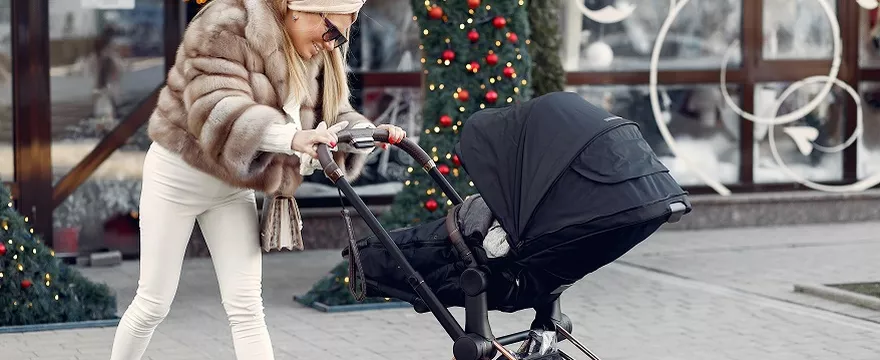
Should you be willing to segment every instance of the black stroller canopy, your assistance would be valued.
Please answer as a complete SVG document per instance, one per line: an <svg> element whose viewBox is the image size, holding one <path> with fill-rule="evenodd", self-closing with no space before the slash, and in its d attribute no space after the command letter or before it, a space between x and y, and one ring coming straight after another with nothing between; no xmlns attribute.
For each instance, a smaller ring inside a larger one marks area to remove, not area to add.
<svg viewBox="0 0 880 360"><path fill-rule="evenodd" d="M607 131L621 125L634 124L593 105L573 92L555 92L506 107L485 109L473 114L465 124L456 150L463 166L491 210L509 236L511 243L518 243L547 193L572 162L593 140ZM542 222L555 219L541 219Z"/></svg>

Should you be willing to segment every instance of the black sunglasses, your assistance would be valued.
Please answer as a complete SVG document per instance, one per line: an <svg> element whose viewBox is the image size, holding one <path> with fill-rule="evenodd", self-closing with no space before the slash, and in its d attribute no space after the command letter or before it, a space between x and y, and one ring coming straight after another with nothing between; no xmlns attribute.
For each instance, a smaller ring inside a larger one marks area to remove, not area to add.
<svg viewBox="0 0 880 360"><path fill-rule="evenodd" d="M328 42L335 42L334 48L338 48L347 42L346 38L336 26L328 19L324 16L324 20L327 30L322 36L323 41Z"/></svg>

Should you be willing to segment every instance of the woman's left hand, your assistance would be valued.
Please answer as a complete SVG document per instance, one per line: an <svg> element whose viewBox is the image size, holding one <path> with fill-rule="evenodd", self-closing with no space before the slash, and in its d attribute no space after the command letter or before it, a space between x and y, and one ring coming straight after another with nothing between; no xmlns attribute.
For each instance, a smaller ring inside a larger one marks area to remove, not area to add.
<svg viewBox="0 0 880 360"><path fill-rule="evenodd" d="M383 129L388 131L389 135L389 143L394 144L401 142L406 136L406 132L401 128L393 125L387 124L383 124L378 126L379 129Z"/></svg>

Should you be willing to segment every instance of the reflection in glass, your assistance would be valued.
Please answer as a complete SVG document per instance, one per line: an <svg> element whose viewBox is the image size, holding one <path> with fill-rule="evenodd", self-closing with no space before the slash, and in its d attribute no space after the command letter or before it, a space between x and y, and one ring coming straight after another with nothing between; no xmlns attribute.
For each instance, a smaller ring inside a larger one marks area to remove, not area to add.
<svg viewBox="0 0 880 360"><path fill-rule="evenodd" d="M120 148L101 164L91 176L53 211L54 242L56 251L60 253L86 253L102 249L119 250L126 256L138 254L138 213L144 158L151 142L147 135L146 123ZM58 182L63 174L56 173L54 181Z"/></svg>
<svg viewBox="0 0 880 360"><path fill-rule="evenodd" d="M671 9L669 0L631 0L626 2L611 0L573 0L563 2L565 9L563 13L563 64L568 71L645 71L649 69L650 61L657 36ZM742 0L715 0L711 1L692 1L685 5L672 24L663 44L659 64L659 69L705 69L720 68L724 54L732 43L740 38L742 23ZM583 1L587 12L598 11L609 6L614 6L613 11L603 11L609 13L625 11L631 3L634 12L622 21L614 23L602 23L600 17L584 11L575 1ZM739 68L741 52L738 47L732 51L728 68Z"/></svg>
<svg viewBox="0 0 880 360"><path fill-rule="evenodd" d="M105 136L145 98L164 82L163 0L137 0L134 10L100 10L84 7L82 1L50 0L49 12L52 119L52 147L53 173L63 175L83 159L96 145Z"/></svg>
<svg viewBox="0 0 880 360"><path fill-rule="evenodd" d="M833 52L833 39L831 27L829 20L822 6L817 0L763 0L763 58L768 59L830 59ZM833 11L833 16L830 20L837 22L836 1L821 0L828 4Z"/></svg>
<svg viewBox="0 0 880 360"><path fill-rule="evenodd" d="M659 87L659 98L663 119L677 143L678 150L686 155L693 165L726 184L737 183L739 179L739 117L725 104L719 85L692 85L686 86L670 85ZM675 157L661 134L653 114L648 86L620 86L585 86L568 89L580 94L592 103L603 107L612 113L639 123L643 136L677 181L684 186L704 185L700 178L679 158ZM728 91L737 105L741 106L737 87L729 86Z"/></svg>
<svg viewBox="0 0 880 360"><path fill-rule="evenodd" d="M420 42L418 24L413 21L412 7L409 0L386 0L382 1L368 1L364 4L354 29L355 34L352 38L350 53L350 65L356 71L408 72L419 71L421 67L419 46Z"/></svg>
<svg viewBox="0 0 880 360"><path fill-rule="evenodd" d="M880 83L863 83L861 87L864 127L862 136L858 142L858 168L857 177L861 179L880 173Z"/></svg>
<svg viewBox="0 0 880 360"><path fill-rule="evenodd" d="M859 29L859 64L863 67L870 67L875 68L880 66L880 9L869 10L860 8L858 25Z"/></svg>
<svg viewBox="0 0 880 360"><path fill-rule="evenodd" d="M803 118L791 123L773 126L773 132L776 148L784 164L800 177L815 182L841 180L843 152L836 152L823 149L840 145L850 134L845 134L844 107L849 95L838 88L833 88L828 96L815 110ZM763 83L755 86L755 115L766 117L788 114L802 107L814 99L824 83L806 85L793 93L784 101L778 111L774 114L773 107L779 97L789 84L779 83ZM787 183L796 182L775 160L769 140L769 126L756 123L754 127L754 179L756 183ZM804 148L798 146L797 140L803 141L802 146L810 145ZM815 135L815 140L810 140L811 135Z"/></svg>
<svg viewBox="0 0 880 360"><path fill-rule="evenodd" d="M14 180L13 129L12 106L12 80L11 25L11 2L7 0L5 1L0 1L0 182Z"/></svg>

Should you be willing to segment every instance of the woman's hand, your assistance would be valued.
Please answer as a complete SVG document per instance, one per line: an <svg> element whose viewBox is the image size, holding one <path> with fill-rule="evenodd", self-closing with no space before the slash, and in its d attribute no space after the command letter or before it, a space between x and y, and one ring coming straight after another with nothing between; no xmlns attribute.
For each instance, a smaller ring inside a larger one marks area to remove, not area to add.
<svg viewBox="0 0 880 360"><path fill-rule="evenodd" d="M291 142L291 148L296 151L306 154L314 158L318 159L317 150L317 146L322 143L334 148L338 140L337 133L348 125L348 121L343 121L333 125L329 129L323 120L314 130L300 130L296 132Z"/></svg>
<svg viewBox="0 0 880 360"><path fill-rule="evenodd" d="M393 125L387 124L383 124L377 127L388 131L389 135L389 143L394 144L401 142L406 136L406 132L401 128Z"/></svg>

